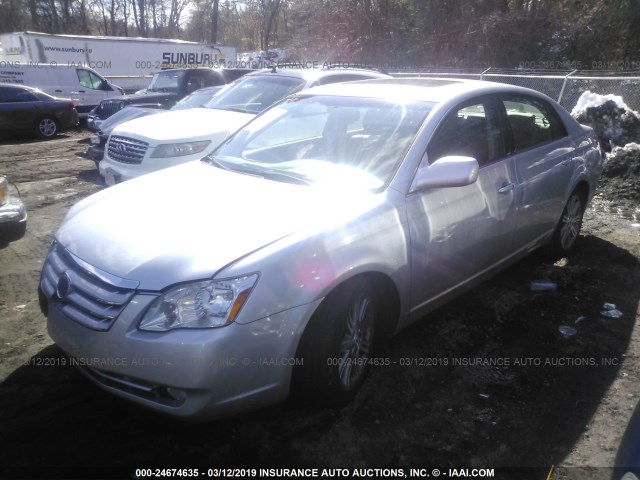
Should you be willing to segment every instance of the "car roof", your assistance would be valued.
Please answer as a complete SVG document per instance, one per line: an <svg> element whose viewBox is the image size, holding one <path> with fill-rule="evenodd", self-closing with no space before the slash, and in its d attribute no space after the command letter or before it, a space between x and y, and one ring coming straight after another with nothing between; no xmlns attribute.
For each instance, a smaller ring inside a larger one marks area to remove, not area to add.
<svg viewBox="0 0 640 480"><path fill-rule="evenodd" d="M9 87L18 88L34 92L43 93L40 89L32 87L25 85L13 83L0 83L0 87Z"/></svg>
<svg viewBox="0 0 640 480"><path fill-rule="evenodd" d="M442 103L448 100L493 93L524 93L549 99L544 94L527 88L493 82L476 80L448 78L387 78L383 79L365 80L340 84L331 84L315 87L300 93L306 95L318 94L335 96L385 98L400 98L415 101L427 101L437 103Z"/></svg>
<svg viewBox="0 0 640 480"><path fill-rule="evenodd" d="M283 76L303 79L308 82L335 75L356 74L367 76L373 79L378 79L391 78L390 76L371 69L349 68L281 68L274 67L260 70L245 76Z"/></svg>

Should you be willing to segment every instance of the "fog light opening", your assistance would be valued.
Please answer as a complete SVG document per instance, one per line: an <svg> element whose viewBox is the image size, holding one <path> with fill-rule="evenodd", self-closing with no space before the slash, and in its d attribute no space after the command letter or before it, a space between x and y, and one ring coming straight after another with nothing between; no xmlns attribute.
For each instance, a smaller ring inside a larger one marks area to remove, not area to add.
<svg viewBox="0 0 640 480"><path fill-rule="evenodd" d="M155 389L155 393L161 398L170 400L180 405L184 403L187 397L187 393L183 390L177 388L171 387L160 387Z"/></svg>

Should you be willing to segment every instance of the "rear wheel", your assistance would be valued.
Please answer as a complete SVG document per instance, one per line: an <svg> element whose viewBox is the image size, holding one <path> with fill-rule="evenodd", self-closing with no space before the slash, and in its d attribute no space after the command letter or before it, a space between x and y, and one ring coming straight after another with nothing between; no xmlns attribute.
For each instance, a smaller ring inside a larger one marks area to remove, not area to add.
<svg viewBox="0 0 640 480"><path fill-rule="evenodd" d="M37 121L36 126L36 134L38 138L43 139L48 139L52 138L56 136L58 132L58 125L55 119L48 117L42 117Z"/></svg>
<svg viewBox="0 0 640 480"><path fill-rule="evenodd" d="M295 374L294 381L294 388L305 397L334 406L340 406L349 402L357 393L364 382L369 369L369 358L376 342L379 318L379 310L373 289L364 279L358 278L348 282L329 295L311 320L304 333L299 349L299 354L303 359L303 364Z"/></svg>
<svg viewBox="0 0 640 480"><path fill-rule="evenodd" d="M554 233L552 244L554 251L559 254L567 254L572 250L579 236L582 224L584 212L586 207L586 202L583 195L578 191L574 191L569 198L563 210L562 215Z"/></svg>

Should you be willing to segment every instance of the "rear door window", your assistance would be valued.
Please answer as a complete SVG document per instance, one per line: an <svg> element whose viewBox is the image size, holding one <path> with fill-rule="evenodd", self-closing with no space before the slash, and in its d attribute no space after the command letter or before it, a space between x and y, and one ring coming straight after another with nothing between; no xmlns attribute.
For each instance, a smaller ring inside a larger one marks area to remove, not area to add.
<svg viewBox="0 0 640 480"><path fill-rule="evenodd" d="M32 92L18 88L5 87L0 89L0 101L7 103L11 103L34 102L39 100Z"/></svg>
<svg viewBox="0 0 640 480"><path fill-rule="evenodd" d="M502 99L503 112L505 116L508 133L507 138L507 153L512 154L542 145L567 136L566 128L553 107L543 100L528 95L504 95Z"/></svg>

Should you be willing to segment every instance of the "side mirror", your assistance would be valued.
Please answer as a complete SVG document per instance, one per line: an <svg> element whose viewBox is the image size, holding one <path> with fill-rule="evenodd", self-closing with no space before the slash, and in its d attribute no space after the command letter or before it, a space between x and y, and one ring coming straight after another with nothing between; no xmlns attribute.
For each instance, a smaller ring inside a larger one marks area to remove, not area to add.
<svg viewBox="0 0 640 480"><path fill-rule="evenodd" d="M412 186L411 191L414 191L425 188L448 187L456 187L469 185L473 183L477 180L479 168L477 160L473 157L459 156L446 156L437 160L428 167L419 169Z"/></svg>

